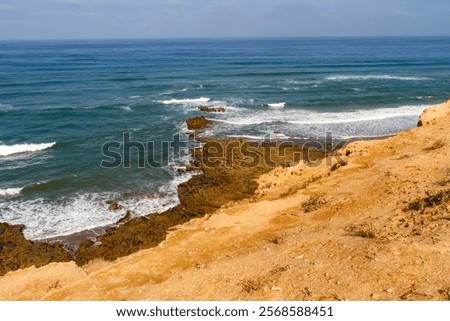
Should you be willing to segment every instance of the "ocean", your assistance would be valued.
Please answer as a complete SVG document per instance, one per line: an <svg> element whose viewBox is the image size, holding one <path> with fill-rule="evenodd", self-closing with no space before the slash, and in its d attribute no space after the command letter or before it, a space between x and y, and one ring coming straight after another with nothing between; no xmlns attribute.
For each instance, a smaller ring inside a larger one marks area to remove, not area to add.
<svg viewBox="0 0 450 321"><path fill-rule="evenodd" d="M223 138L244 137L256 140L271 138L319 139L329 135L337 139L386 136L416 126L419 113L429 106L450 98L450 38L411 38L311 38L149 40L45 41L0 41L0 221L12 224L25 224L24 236L32 240L64 235L113 223L123 216L125 210L108 211L108 200L114 200L123 205L137 216L161 212L178 204L177 185L190 178L190 174L179 174L177 169L189 161L189 151L185 147L179 155L164 147L163 142L171 142L177 134L186 142L188 132L185 122L187 118L200 115L215 120L214 125L204 131L203 136ZM122 141L125 134L131 141L153 144L152 152L155 159L168 159L155 166L140 166L138 149L132 149L128 166L101 166L102 162L112 160L103 154L105 144ZM201 113L198 106L225 107L225 113Z"/></svg>

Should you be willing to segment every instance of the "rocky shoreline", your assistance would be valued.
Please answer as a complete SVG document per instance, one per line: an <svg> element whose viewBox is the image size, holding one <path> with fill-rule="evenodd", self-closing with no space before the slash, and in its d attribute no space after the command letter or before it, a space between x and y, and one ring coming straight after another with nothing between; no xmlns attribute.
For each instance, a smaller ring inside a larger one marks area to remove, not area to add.
<svg viewBox="0 0 450 321"><path fill-rule="evenodd" d="M164 240L157 245L111 261L102 259L104 253L126 254L125 246L143 248L142 244L131 244L136 240L131 233L142 230L127 227L133 220L96 239L106 244L85 244L84 249L88 264L78 265L74 262L55 263L39 268L32 267L10 272L0 278L0 300L252 300L318 301L323 300L450 300L450 284L448 276L450 233L450 146L448 132L450 125L450 101L424 110L420 120L421 126L407 130L387 139L353 142L323 159L290 163L287 159L295 151L294 147L286 149L285 158L274 163L282 165L271 170L263 166L244 167L250 160L266 154L268 146L260 145L255 151L245 148L236 149L236 158L226 158L216 163L224 142L212 142L196 152L209 162L204 174L180 187L180 199L187 200L186 209L172 210L183 223L160 231ZM156 215L152 227L158 228L163 217ZM262 173L255 181L248 176ZM222 204L222 198L227 198L228 203ZM253 142L241 142L252 147ZM143 224L142 233L148 233Z"/></svg>
<svg viewBox="0 0 450 321"><path fill-rule="evenodd" d="M180 204L161 214L151 214L131 220L124 219L117 224L42 241L30 241L25 239L22 233L24 226L0 223L0 276L12 271L32 266L39 267L55 262L75 261L79 266L96 259L113 260L141 250L156 246L166 239L168 231L175 226L186 222L192 219L210 214L225 205L252 196L258 185L255 180L261 175L270 171L279 166L293 166L301 161L313 162L325 156L325 150L299 142L253 142L241 139L235 140L213 140L199 139L203 146L192 150L193 161L186 166L186 170L198 170L202 173L177 186ZM202 129L210 124L203 116L188 119L187 123L195 138Z"/></svg>

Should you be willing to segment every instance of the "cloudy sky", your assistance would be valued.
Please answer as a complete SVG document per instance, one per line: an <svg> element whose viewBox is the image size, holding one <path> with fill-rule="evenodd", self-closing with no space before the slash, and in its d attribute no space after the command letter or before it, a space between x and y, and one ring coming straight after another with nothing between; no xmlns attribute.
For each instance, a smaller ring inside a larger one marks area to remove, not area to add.
<svg viewBox="0 0 450 321"><path fill-rule="evenodd" d="M386 36L409 35L450 35L450 0L244 0L56 0L0 0L0 40L17 39L130 38L238 37L309 36Z"/></svg>

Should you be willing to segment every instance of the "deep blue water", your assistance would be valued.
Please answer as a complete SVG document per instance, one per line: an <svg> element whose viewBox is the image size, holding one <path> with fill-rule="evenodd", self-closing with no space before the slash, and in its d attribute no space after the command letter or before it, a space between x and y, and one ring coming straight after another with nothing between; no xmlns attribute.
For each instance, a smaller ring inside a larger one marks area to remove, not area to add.
<svg viewBox="0 0 450 321"><path fill-rule="evenodd" d="M176 173L176 167L184 164L188 158L177 158L167 166L139 168L135 159L129 168L102 169L102 145L108 141L121 140L125 132L130 133L132 140L156 142L155 156L161 156L160 141L170 141L175 133L186 134L185 118L202 114L197 109L200 105L226 106L227 113L206 115L219 121L204 134L219 137L246 136L257 139L270 135L277 137L313 138L324 137L328 131L335 137L361 137L389 135L416 125L418 115L428 106L448 99L450 95L450 38L362 38L340 39L284 39L60 41L0 42L0 221L25 224L27 237L34 239L65 234L116 221L124 212L107 212L105 201L114 198L141 215L166 209L177 202L176 185L187 178Z"/></svg>

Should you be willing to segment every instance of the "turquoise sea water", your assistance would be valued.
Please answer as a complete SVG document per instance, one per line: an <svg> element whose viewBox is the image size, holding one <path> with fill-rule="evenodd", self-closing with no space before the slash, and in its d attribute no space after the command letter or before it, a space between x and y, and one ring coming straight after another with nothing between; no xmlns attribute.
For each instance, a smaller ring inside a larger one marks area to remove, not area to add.
<svg viewBox="0 0 450 321"><path fill-rule="evenodd" d="M114 198L138 215L163 211L177 203L176 185L190 177L178 175L176 168L187 161L186 157L176 159L166 166L139 168L135 159L129 168L102 168L102 144L113 140L121 141L124 133L130 133L132 141L155 141L155 156L161 156L160 142L171 140L175 133L186 134L185 118L199 115L198 106L225 106L227 112L205 115L218 121L204 135L218 137L247 137L258 139L271 135L275 137L320 138L330 131L335 138L361 137L389 135L416 125L418 115L428 106L448 99L450 95L450 38L362 38L340 39L305 39L139 40L0 42L0 221L26 225L25 236L35 239L67 234L117 221L125 213L107 211L106 201Z"/></svg>

